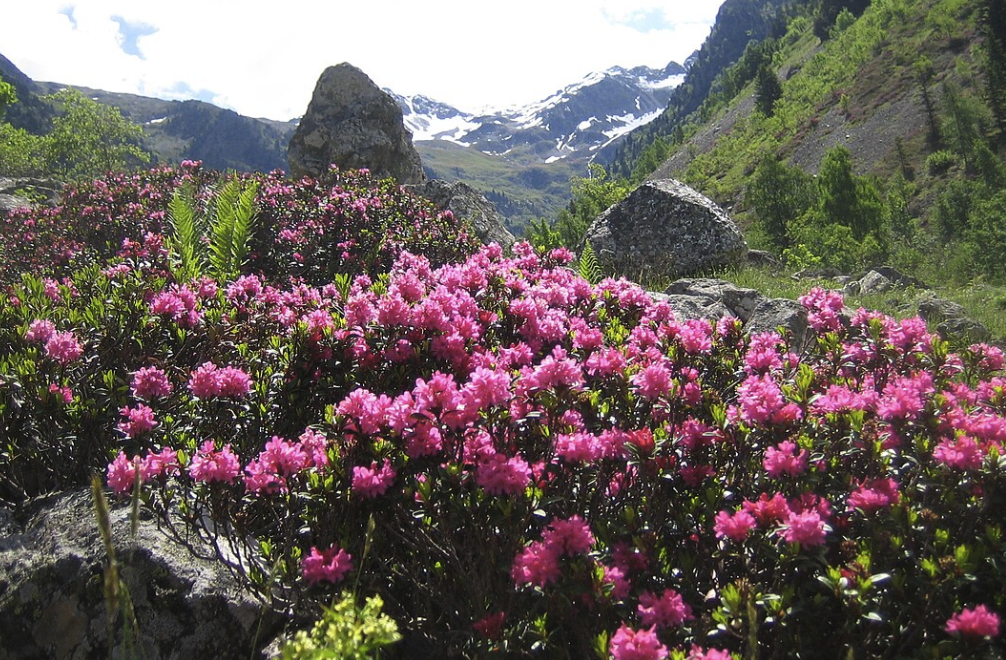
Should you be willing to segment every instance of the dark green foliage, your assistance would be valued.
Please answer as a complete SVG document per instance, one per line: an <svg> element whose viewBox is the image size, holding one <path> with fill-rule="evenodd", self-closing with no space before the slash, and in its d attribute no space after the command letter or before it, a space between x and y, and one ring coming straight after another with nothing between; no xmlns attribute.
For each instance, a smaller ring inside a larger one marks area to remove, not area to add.
<svg viewBox="0 0 1006 660"><path fill-rule="evenodd" d="M820 204L819 209L823 223L830 225L838 224L849 227L855 239L860 242L870 233L877 233L882 229L883 213L879 190L874 183L863 177L856 176L852 169L851 153L846 147L838 146L829 151L823 160L817 180Z"/></svg>
<svg viewBox="0 0 1006 660"><path fill-rule="evenodd" d="M745 193L745 203L754 211L763 230L771 242L773 247L780 250L790 247L791 241L789 226L811 208L817 198L812 178L797 167L789 167L770 156L760 163Z"/></svg>
<svg viewBox="0 0 1006 660"><path fill-rule="evenodd" d="M870 0L822 0L814 21L814 32L822 41L828 39L837 19L844 10L855 16L861 15L870 5Z"/></svg>
<svg viewBox="0 0 1006 660"><path fill-rule="evenodd" d="M987 99L1000 133L1000 140L1006 132L1006 4L999 0L980 0L979 15L984 38L982 49L985 69Z"/></svg>
<svg viewBox="0 0 1006 660"><path fill-rule="evenodd" d="M590 176L585 178L575 177L572 181L572 199L566 209L562 209L554 226L559 235L560 244L571 249L578 249L588 227L600 214L629 194L632 188L631 184L623 179L610 177L601 165L593 164L590 167Z"/></svg>
<svg viewBox="0 0 1006 660"><path fill-rule="evenodd" d="M756 108L762 113L766 115L771 115L776 101L782 96L782 87L775 72L769 64L764 64L759 68L756 80Z"/></svg>

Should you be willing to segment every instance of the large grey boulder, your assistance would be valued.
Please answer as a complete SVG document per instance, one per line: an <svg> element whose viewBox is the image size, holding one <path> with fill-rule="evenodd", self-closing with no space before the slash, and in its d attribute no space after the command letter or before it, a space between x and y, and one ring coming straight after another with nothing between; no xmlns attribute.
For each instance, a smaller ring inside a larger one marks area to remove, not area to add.
<svg viewBox="0 0 1006 660"><path fill-rule="evenodd" d="M748 249L740 230L724 211L710 200L691 188L675 180L664 179L646 182L631 193L622 201L603 212L587 229L585 240L589 241L604 271L631 278L681 277L720 267L741 265L745 261Z"/></svg>
<svg viewBox="0 0 1006 660"><path fill-rule="evenodd" d="M517 240L505 226L502 218L492 203L476 190L463 182L448 182L440 179L428 181L423 185L408 186L409 189L431 201L441 209L451 211L456 218L469 220L474 227L478 237L484 244L497 243L505 249L511 247Z"/></svg>
<svg viewBox="0 0 1006 660"><path fill-rule="evenodd" d="M330 165L334 164L343 169L367 169L380 178L392 177L402 184L423 183L426 179L419 156L412 143L411 133L404 126L401 108L391 96L382 90L361 70L347 63L326 68L318 80L311 101L291 140L288 151L288 160L291 174L295 179L305 175L316 177L328 171Z"/></svg>
<svg viewBox="0 0 1006 660"><path fill-rule="evenodd" d="M969 317L965 308L958 303L940 298L934 295L927 295L920 298L917 303L919 315L943 339L961 344L968 344L988 341L991 336L990 331L981 323Z"/></svg>
<svg viewBox="0 0 1006 660"><path fill-rule="evenodd" d="M79 491L53 496L37 503L26 523L20 524L7 512L0 512L0 660L103 660L129 656L123 643L124 620L117 612L112 626L102 591L107 557L99 534L90 491ZM221 562L198 559L159 530L151 520L141 520L134 541L130 536L130 513L128 505L111 509L113 537L121 575L127 586L137 620L139 637L135 642L135 656L155 660L206 658L245 660L255 658L277 632L279 619L238 589L236 582Z"/></svg>

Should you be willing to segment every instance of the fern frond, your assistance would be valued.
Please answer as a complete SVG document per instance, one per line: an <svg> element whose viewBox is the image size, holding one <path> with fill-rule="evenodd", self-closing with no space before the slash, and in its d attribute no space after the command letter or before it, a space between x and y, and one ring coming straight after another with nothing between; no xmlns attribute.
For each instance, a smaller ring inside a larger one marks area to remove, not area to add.
<svg viewBox="0 0 1006 660"><path fill-rule="evenodd" d="M250 249L251 240L254 233L257 213L254 207L259 185L257 182L253 182L241 191L236 203L231 248L231 266L233 275L237 275L246 262Z"/></svg>
<svg viewBox="0 0 1006 660"><path fill-rule="evenodd" d="M582 277L593 285L599 283L604 277L603 271L597 259L596 254L589 241L585 241L583 249L580 255L578 266L579 274Z"/></svg>
<svg viewBox="0 0 1006 660"><path fill-rule="evenodd" d="M173 273L178 280L187 281L201 276L203 267L202 243L198 217L196 211L196 202L189 186L182 186L175 191L168 205L169 220L173 231L169 242L170 260Z"/></svg>
<svg viewBox="0 0 1006 660"><path fill-rule="evenodd" d="M214 216L211 220L210 233L209 260L216 276L225 279L232 275L233 238L237 212L235 207L240 193L240 182L233 178L219 190L214 207Z"/></svg>

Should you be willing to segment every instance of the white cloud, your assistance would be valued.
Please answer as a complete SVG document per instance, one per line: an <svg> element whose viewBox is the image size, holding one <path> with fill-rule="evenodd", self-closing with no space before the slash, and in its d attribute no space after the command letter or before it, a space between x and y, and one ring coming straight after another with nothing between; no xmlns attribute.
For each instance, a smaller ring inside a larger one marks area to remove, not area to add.
<svg viewBox="0 0 1006 660"><path fill-rule="evenodd" d="M225 0L34 0L6 6L0 28L0 51L33 78L169 98L189 97L178 90L203 90L212 94L213 101L249 115L285 119L303 114L322 69L347 60L360 68L380 85L405 94L422 93L467 110L530 103L589 73L613 66L664 66L671 60L682 62L705 38L721 1L583 0L579 2L526 0L480 5L459 0L433 0L403 3L393 0L368 0L361 2L302 0L256 5ZM136 39L136 47L145 59L123 52L119 25L112 17L157 29ZM656 29L634 30L632 21L642 15L664 18Z"/></svg>

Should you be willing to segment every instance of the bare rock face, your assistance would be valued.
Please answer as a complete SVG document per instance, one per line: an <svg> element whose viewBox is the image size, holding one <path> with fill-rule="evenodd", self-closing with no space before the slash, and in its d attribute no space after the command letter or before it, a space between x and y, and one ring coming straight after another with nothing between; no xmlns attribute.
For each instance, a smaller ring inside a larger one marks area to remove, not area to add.
<svg viewBox="0 0 1006 660"><path fill-rule="evenodd" d="M748 249L740 230L724 211L703 195L676 180L664 179L644 183L623 200L600 215L587 230L585 240L589 241L605 271L631 278L666 277L675 278L694 274L718 267L740 265L745 261Z"/></svg>
<svg viewBox="0 0 1006 660"><path fill-rule="evenodd" d="M8 511L0 510L0 658L7 660L34 660L41 657L57 660L105 660L111 657L143 657L153 660L208 658L243 660L258 657L278 630L279 618L240 591L234 579L221 562L195 558L186 548L170 539L149 520L141 520L134 540L130 536L130 508L125 505L111 508L112 531L120 575L127 588L136 617L138 636L132 640L132 656L121 613L116 612L111 626L104 596L104 571L108 561L97 527L90 491L79 491L52 496L34 505L34 514L22 525Z"/></svg>
<svg viewBox="0 0 1006 660"><path fill-rule="evenodd" d="M326 69L319 78L309 105L289 145L288 158L291 175L296 178L306 175L316 177L326 172L332 163L343 169L367 169L380 178L392 177L402 184L423 183L426 179L418 153L413 146L411 133L405 129L401 108L391 96L382 90L363 72L350 64L344 63Z"/></svg>
<svg viewBox="0 0 1006 660"><path fill-rule="evenodd" d="M455 217L471 222L479 239L485 244L496 243L505 249L511 247L517 240L505 226L501 217L491 202L476 190L463 182L452 183L442 180L431 180L424 185L411 187L415 193L429 200L441 209L451 211Z"/></svg>

